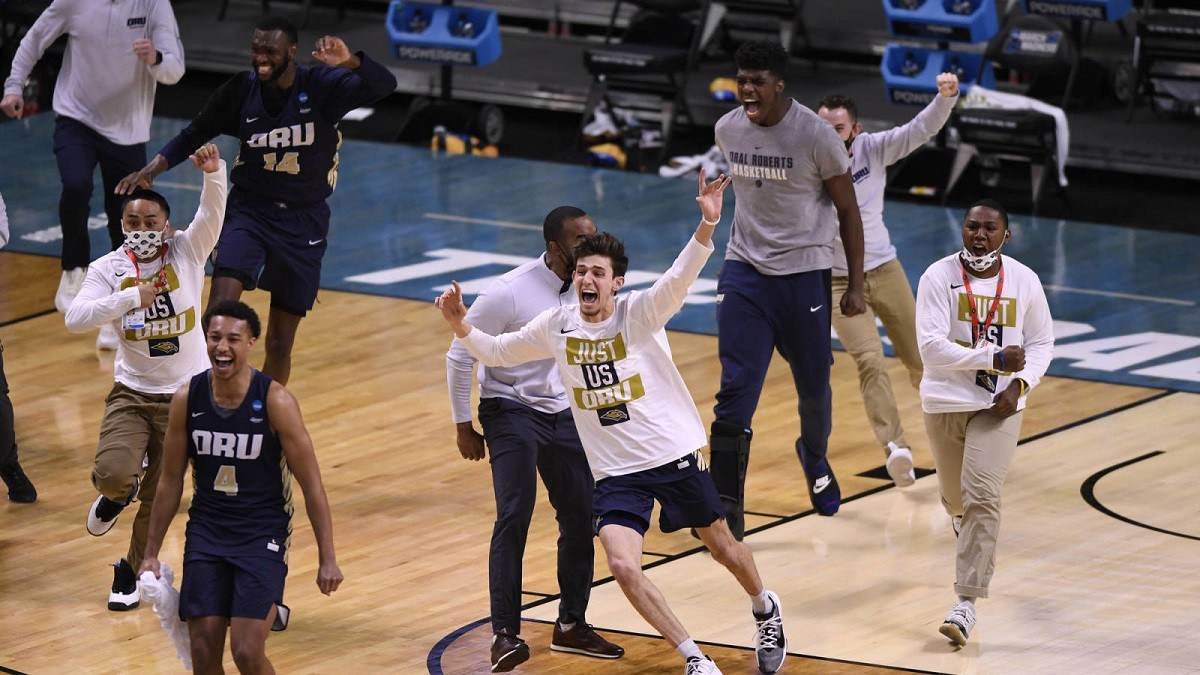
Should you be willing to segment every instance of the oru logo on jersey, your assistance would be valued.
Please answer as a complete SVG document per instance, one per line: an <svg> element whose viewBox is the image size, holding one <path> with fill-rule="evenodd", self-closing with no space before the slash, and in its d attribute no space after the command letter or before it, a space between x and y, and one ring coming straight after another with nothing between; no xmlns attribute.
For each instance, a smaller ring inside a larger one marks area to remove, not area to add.
<svg viewBox="0 0 1200 675"><path fill-rule="evenodd" d="M616 362L626 358L627 352L621 333L614 337L597 340L568 337L566 341L566 358L568 364L581 366L585 388L573 388L573 397L579 410L596 410L601 426L610 426L630 420L627 404L642 397L646 393L639 373L622 382L617 372Z"/></svg>
<svg viewBox="0 0 1200 675"><path fill-rule="evenodd" d="M257 148L281 148L313 145L315 141L315 125L312 121L304 124L299 124L273 129L268 132L253 134L247 142L248 147Z"/></svg>
<svg viewBox="0 0 1200 675"><path fill-rule="evenodd" d="M192 440L196 449L197 455L229 458L243 460L253 460L259 457L263 443L263 434L254 434L219 432L197 429L193 429L192 434Z"/></svg>

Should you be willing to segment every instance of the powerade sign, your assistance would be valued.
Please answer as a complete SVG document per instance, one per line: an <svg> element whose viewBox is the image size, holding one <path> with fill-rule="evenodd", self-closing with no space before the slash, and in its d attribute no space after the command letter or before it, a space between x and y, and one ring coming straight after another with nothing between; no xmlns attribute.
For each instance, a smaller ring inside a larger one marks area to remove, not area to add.
<svg viewBox="0 0 1200 675"><path fill-rule="evenodd" d="M1013 29L1003 46L1003 53L1008 54L1020 54L1041 56L1046 57L1054 55L1058 50L1062 35L1060 31L1045 31L1025 29Z"/></svg>
<svg viewBox="0 0 1200 675"><path fill-rule="evenodd" d="M429 46L398 44L396 48L396 55L398 59L465 65L476 65L476 55L474 51L469 49L461 49L439 46Z"/></svg>
<svg viewBox="0 0 1200 675"><path fill-rule="evenodd" d="M895 88L890 89L890 96L891 102L899 104L918 105L924 106L929 104L937 94L936 90L933 92L918 90L910 90Z"/></svg>
<svg viewBox="0 0 1200 675"><path fill-rule="evenodd" d="M1029 0L1027 9L1030 13L1072 19L1108 21L1107 5L1060 2L1047 0Z"/></svg>

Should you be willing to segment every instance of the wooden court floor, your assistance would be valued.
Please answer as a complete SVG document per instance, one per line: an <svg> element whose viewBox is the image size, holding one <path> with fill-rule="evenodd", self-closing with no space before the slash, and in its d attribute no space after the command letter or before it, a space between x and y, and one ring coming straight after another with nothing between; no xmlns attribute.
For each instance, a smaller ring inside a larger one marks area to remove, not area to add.
<svg viewBox="0 0 1200 675"><path fill-rule="evenodd" d="M1029 533L1003 541L993 600L981 606L979 641L956 653L936 637L936 625L952 603L952 540L930 476L903 492L871 474L884 460L865 422L852 362L839 354L834 367L835 420L830 457L848 502L835 518L813 517L792 445L798 432L794 394L786 369L775 363L758 412L748 489L750 537L764 577L783 596L792 629L787 672L862 673L901 669L943 672L1118 672L1079 666L1092 644L1075 633L1042 632L1008 652L1002 626L1018 623L1023 610L1045 619L1061 612L1080 624L1078 594L1112 593L1093 620L1132 627L1112 641L1130 654L1172 649L1140 672L1194 672L1200 659L1194 648L1180 656L1178 637L1134 629L1165 624L1187 633L1198 600L1196 467L1194 395L1050 377L1036 393L1022 432L1036 458L1019 451L1005 518L1034 520ZM290 628L268 642L268 652L280 672L466 673L487 671L487 546L494 514L488 466L459 458L449 415L443 356L451 336L431 303L325 291L300 328L290 387L297 395L315 443L333 511L337 551L347 582L330 598L315 589L315 545L299 508L286 598L294 611ZM35 505L0 505L0 666L26 673L180 673L181 667L150 609L118 614L104 608L114 562L126 549L130 513L104 538L91 537L82 526L95 493L88 480L104 396L112 385L111 358L94 350L94 334L71 335L52 308L58 273L55 259L0 251L0 328L23 465L40 492ZM626 646L628 655L615 663L550 654L547 618L556 593L553 513L542 496L535 515L525 560L526 633L535 655L518 673L674 673L681 669L669 646L629 619L599 551L590 621ZM690 627L728 673L753 672L746 604L687 534L651 531L644 560ZM719 374L714 337L673 333L673 353L707 424ZM1080 479L1156 448L1170 461L1141 462L1133 479L1098 482L1096 492L1135 519L1194 536L1161 535L1170 545L1146 541L1147 531L1081 504ZM931 468L916 396L894 363L897 396L919 467ZM1115 551L1122 566L1100 580L1138 584L1097 591L1061 572ZM161 559L179 565L184 519L181 514L168 536ZM913 573L913 583L888 583L897 553ZM1060 556L1047 532L1073 533L1070 556ZM851 630L818 630L825 614ZM256 292L244 298L265 313L266 295ZM928 624L894 629L910 613Z"/></svg>

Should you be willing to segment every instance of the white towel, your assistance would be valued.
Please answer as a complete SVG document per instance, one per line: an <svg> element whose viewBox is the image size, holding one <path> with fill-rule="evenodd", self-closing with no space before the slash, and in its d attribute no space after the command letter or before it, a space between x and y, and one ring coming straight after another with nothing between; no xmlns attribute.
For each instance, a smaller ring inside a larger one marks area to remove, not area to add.
<svg viewBox="0 0 1200 675"><path fill-rule="evenodd" d="M150 603L164 630L173 643L177 654L187 671L192 671L189 636L186 623L178 619L179 592L173 587L174 574L171 567L166 563L160 563L161 578L156 578L151 571L143 572L139 580L142 599Z"/></svg>

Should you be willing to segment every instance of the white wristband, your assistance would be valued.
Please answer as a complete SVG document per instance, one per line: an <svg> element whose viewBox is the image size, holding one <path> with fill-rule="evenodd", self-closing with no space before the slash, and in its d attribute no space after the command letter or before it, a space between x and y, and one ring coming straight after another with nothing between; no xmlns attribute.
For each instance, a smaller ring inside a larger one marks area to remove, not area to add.
<svg viewBox="0 0 1200 675"><path fill-rule="evenodd" d="M711 226L715 227L720 221L720 217L714 221L708 221L702 214L701 224L704 225Z"/></svg>

